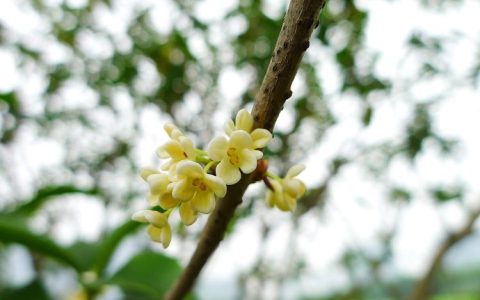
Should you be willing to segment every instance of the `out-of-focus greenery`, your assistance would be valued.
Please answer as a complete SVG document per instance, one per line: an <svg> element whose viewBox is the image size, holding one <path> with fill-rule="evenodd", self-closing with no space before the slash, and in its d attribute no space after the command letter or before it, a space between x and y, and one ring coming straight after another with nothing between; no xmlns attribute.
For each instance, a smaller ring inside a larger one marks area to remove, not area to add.
<svg viewBox="0 0 480 300"><path fill-rule="evenodd" d="M143 203L145 188L138 181L140 142L146 138L143 116L153 112L155 116L173 120L183 129L196 135L197 144L204 145L217 129L213 116L221 109L231 116L241 107L251 104L269 62L287 3L286 1L246 0L232 1L221 17L205 17L203 1L182 0L144 1L103 0L67 1L22 0L7 4L23 12L32 23L24 29L11 27L11 23L0 18L0 50L14 58L15 71L21 79L14 87L0 90L0 177L1 183L0 252L7 253L13 244L23 245L34 273L31 281L22 286L12 285L4 268L0 277L0 299L49 299L67 296L52 289L51 279L63 273L77 281L77 299L100 295L115 286L125 299L160 299L181 271L178 259L151 250L152 246L136 234L139 225L128 220L135 203ZM284 112L292 118L291 124L275 132L275 142L266 151L266 156L282 171L311 154L319 147L331 128L339 122L330 107L343 96L353 99L361 111L356 117L363 128L368 128L375 117L380 99L408 92L391 89L395 82L376 73L378 54L364 46L369 13L356 1L330 0L322 13L319 27L315 30L311 46L301 65L293 96ZM326 190L345 165L356 164L367 170L369 175L380 183L391 206L400 209L424 196L383 178L391 162L401 157L413 165L427 145L440 149L445 156L451 155L457 145L454 139L443 137L433 125L432 111L446 94L433 99L411 99L405 96L410 115L401 139L394 138L374 145L359 145L354 153L340 153L324 164L329 173L299 204L299 213L291 217L294 225L307 213L320 214L329 197ZM348 289L324 299L389 299L398 292L403 296L409 292L412 282L405 283L401 280L384 280L381 270L392 260L392 242L397 228L388 229L378 238L380 251L377 256L370 256L357 249L345 251L338 264L350 276ZM77 240L66 246L55 234L60 216L65 213L58 204L68 199L78 201L94 200L101 206L106 220L96 240ZM410 55L415 56L420 66L400 86L437 78L457 84L444 60L445 45L448 40L419 31L409 39ZM280 272L263 257L238 280L247 298L256 293L249 288L249 282L275 281L279 285L302 274L306 267L302 258L294 255L289 269ZM54 141L64 150L54 168L31 165L18 155L24 151L37 151L28 147L25 136L33 136L40 140ZM473 284L457 291L451 280L439 275L434 287L435 299L478 299L478 285ZM464 185L447 186L440 184L424 188L428 195L441 206L452 201L463 202ZM223 101L227 96L219 85L230 70L238 71L245 85L235 101ZM230 225L228 234L233 234L238 221L250 217L258 217L256 195L248 198ZM136 250L120 267L113 262L119 248L132 238L138 243ZM326 63L333 64L332 71L341 83L332 91L328 79L319 71ZM440 11L464 1L423 1L425 8ZM467 78L461 78L462 84L479 85L480 58ZM451 277L469 280L480 277L476 272ZM178 225L176 236L186 242L185 229ZM266 240L272 228L266 223L261 236ZM109 221L114 214L117 221Z"/></svg>

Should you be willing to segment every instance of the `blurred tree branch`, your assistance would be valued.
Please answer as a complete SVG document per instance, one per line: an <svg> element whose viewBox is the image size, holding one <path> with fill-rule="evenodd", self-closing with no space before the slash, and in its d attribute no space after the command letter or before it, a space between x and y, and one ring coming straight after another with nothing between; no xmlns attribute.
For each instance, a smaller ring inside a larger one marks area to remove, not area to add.
<svg viewBox="0 0 480 300"><path fill-rule="evenodd" d="M458 231L450 233L439 246L436 251L430 264L427 269L426 273L415 283L411 295L407 298L410 300L422 300L430 298L432 282L437 272L440 268L444 257L452 247L473 233L475 224L480 215L480 209L477 209L471 212L466 222Z"/></svg>
<svg viewBox="0 0 480 300"><path fill-rule="evenodd" d="M275 123L282 109L285 102L292 94L290 88L304 53L309 48L309 39L317 23L319 12L326 2L321 0L292 0L287 11L268 69L257 95L252 112L256 128L264 128L272 131ZM255 175L254 173L247 176L243 176L240 182L228 188L227 194L224 199L219 200L203 231L193 256L181 275L166 297L168 300L183 299L193 286L200 272L223 238L229 222L233 216L236 208L242 201L243 194Z"/></svg>

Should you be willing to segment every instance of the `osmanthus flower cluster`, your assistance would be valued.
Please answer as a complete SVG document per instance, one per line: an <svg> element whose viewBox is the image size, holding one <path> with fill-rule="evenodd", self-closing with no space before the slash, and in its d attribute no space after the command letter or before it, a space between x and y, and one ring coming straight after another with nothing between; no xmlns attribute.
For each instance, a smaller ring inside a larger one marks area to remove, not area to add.
<svg viewBox="0 0 480 300"><path fill-rule="evenodd" d="M147 231L151 239L162 244L165 249L170 244L172 233L169 218L172 212L178 209L182 223L188 226L194 223L197 219L199 214L208 214L213 211L217 198L223 198L227 190L227 185L232 185L238 182L243 174L249 174L255 171L260 175L254 177L263 180L268 188L267 197L268 205L284 211L293 211L296 206L296 202L305 192L305 184L295 177L305 168L300 165L293 166L284 178L267 172L266 161L262 159L263 153L260 149L265 148L273 137L267 129L253 128L254 120L249 112L243 109L238 112L235 121L230 120L225 127L226 136L219 136L210 141L205 151L196 148L192 140L184 135L182 131L172 124L167 124L163 127L170 139L157 150L158 157L166 160L159 170L151 168L145 168L141 170L141 177L149 184L149 193L147 197L150 209L137 212L132 216L133 220L149 224Z"/></svg>

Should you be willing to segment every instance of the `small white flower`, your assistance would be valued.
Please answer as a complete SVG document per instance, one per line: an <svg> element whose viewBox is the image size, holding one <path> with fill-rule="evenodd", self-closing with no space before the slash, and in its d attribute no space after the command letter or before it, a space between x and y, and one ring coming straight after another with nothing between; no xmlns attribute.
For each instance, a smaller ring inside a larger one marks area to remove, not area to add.
<svg viewBox="0 0 480 300"><path fill-rule="evenodd" d="M228 121L224 129L226 134L229 136L236 130L242 130L250 134L253 144L254 149L258 149L263 148L269 143L272 138L271 134L268 130L260 128L254 129L252 132L254 122L253 118L249 112L245 109L241 109L236 116L235 123L231 120Z"/></svg>
<svg viewBox="0 0 480 300"><path fill-rule="evenodd" d="M276 206L283 211L294 211L296 208L297 200L304 195L305 191L305 184L300 180L295 177L301 173L305 168L305 166L300 164L291 167L284 178L280 180L274 180L270 182L273 188L273 191L269 190L267 192L267 202L270 207Z"/></svg>
<svg viewBox="0 0 480 300"><path fill-rule="evenodd" d="M147 230L150 237L153 241L162 243L163 247L166 248L168 247L171 241L172 234L170 225L166 216L158 211L148 210L143 210L138 212L137 212L132 216L132 220L144 223L149 223Z"/></svg>
<svg viewBox="0 0 480 300"><path fill-rule="evenodd" d="M172 183L173 189L172 193L173 197L182 201L190 201L190 207L193 211L207 214L211 212L215 206L215 196L220 197L224 197L226 193L226 186L224 181L220 178L206 173L202 167L196 162L186 160L178 163L176 170L176 174L178 181ZM191 219L188 217L191 213L187 207L182 205L181 210L181 214L185 215L186 220Z"/></svg>
<svg viewBox="0 0 480 300"><path fill-rule="evenodd" d="M162 166L162 170L168 170L170 175L173 175L175 172L175 168L178 162L185 160L190 160L194 161L196 157L194 144L192 140L187 137L176 127L172 124L165 124L164 129L167 133L171 139L162 146L158 148L157 153L158 157L166 159L168 158L171 159Z"/></svg>
<svg viewBox="0 0 480 300"><path fill-rule="evenodd" d="M255 150L251 136L245 130L236 130L231 133L229 141L228 139L222 136L214 138L209 144L207 148L208 156L214 161L220 161L216 168L216 175L223 179L225 183L229 185L237 183L240 180L241 176L240 170L247 175L256 169L258 159L262 158L263 154L260 150Z"/></svg>

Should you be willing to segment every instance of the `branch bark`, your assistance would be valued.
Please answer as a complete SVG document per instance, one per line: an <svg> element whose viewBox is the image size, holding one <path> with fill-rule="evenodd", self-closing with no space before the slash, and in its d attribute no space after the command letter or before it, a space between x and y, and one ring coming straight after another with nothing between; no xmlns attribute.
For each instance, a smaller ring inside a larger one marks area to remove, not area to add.
<svg viewBox="0 0 480 300"><path fill-rule="evenodd" d="M252 113L255 128L264 128L272 131L275 123L281 111L286 100L292 95L291 86L304 53L309 48L309 39L313 30L318 24L318 19L321 8L325 5L325 0L291 0L265 76L256 97ZM217 248L223 237L229 222L232 218L237 207L241 204L243 195L247 187L252 181L254 174L243 175L241 180L236 184L228 187L226 196L218 201L215 209L209 218L190 261L174 285L164 298L168 300L182 299L188 294L209 258Z"/></svg>
<svg viewBox="0 0 480 300"><path fill-rule="evenodd" d="M444 257L451 248L459 242L468 236L473 232L474 226L477 220L480 216L480 208L471 213L467 221L462 228L455 232L448 235L447 237L437 249L433 258L424 276L417 281L410 296L407 298L410 300L422 300L429 299L431 295L431 285L436 273L440 268Z"/></svg>

